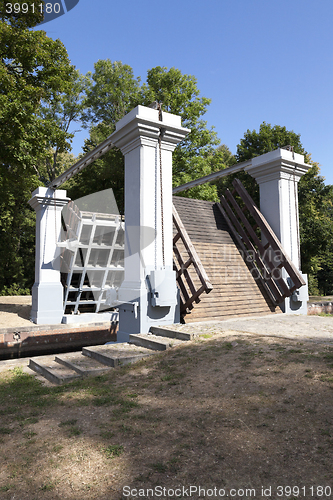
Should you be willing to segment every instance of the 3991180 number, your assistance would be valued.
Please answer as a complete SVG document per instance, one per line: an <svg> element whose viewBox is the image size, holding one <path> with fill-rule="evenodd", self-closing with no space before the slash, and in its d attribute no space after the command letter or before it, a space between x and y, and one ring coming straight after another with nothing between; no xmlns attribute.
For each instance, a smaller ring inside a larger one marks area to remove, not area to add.
<svg viewBox="0 0 333 500"><path fill-rule="evenodd" d="M51 13L59 14L61 10L61 3L46 3L45 5L42 3L37 4L33 3L31 4L25 3L19 4L21 3L11 3L7 2L5 5L7 14L21 14L19 13L27 14L29 11L33 13L38 12L43 13L43 8L45 7L45 13L48 14L53 14Z"/></svg>
<svg viewBox="0 0 333 500"><path fill-rule="evenodd" d="M310 487L302 486L278 486L276 489L276 493L278 497L285 497L290 498L291 496L296 497L313 497L317 498L322 497L331 497L332 493L332 488L329 486L323 486L317 485L319 486L308 486Z"/></svg>

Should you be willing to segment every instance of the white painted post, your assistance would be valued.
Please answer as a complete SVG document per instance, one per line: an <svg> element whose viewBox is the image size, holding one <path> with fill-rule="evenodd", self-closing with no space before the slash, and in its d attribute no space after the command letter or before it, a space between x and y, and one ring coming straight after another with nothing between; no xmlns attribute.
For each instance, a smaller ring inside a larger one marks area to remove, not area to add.
<svg viewBox="0 0 333 500"><path fill-rule="evenodd" d="M188 134L189 130L181 127L181 120L179 116L162 112L162 121L159 120L159 111L139 105L117 123L116 130L111 137L113 144L121 150L125 157L125 277L118 293L118 299L121 303L119 307L119 323L118 340L127 341L132 333L147 333L152 325L179 323L179 310L175 274L173 270L172 243L173 236L172 225L172 153L177 144ZM160 285L162 279L162 295L166 292L166 304L153 306L152 295L152 287ZM163 219L162 223L159 142L161 132ZM164 231L164 263L162 252L162 225Z"/></svg>
<svg viewBox="0 0 333 500"><path fill-rule="evenodd" d="M252 159L252 165L243 169L253 177L259 185L260 193L260 210L272 228L291 260L299 271L301 270L298 204L298 195L297 186L300 179L310 168L309 164L304 163L304 156L281 148ZM307 285L300 288L299 293L295 293L281 304L281 309L286 313L307 314L308 289ZM307 274L302 276L307 282Z"/></svg>
<svg viewBox="0 0 333 500"><path fill-rule="evenodd" d="M36 239L35 262L35 282L32 289L32 299L31 320L37 324L60 324L63 316L63 287L60 281L60 266L54 265L58 250L56 245L61 232L61 209L71 200L66 195L66 190L54 190L44 187L39 187L33 193L29 203L36 212Z"/></svg>

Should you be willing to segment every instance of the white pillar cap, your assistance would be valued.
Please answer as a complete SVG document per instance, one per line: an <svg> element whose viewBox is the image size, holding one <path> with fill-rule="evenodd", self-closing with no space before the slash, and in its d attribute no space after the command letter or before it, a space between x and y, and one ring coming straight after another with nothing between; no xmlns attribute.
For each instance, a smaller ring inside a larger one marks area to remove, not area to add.
<svg viewBox="0 0 333 500"><path fill-rule="evenodd" d="M44 187L40 187L33 191L31 199L28 202L33 209L38 210L43 206L64 206L72 200L67 197L67 190L54 190L50 188Z"/></svg>
<svg viewBox="0 0 333 500"><path fill-rule="evenodd" d="M116 131L110 137L113 143L116 147L120 148L123 154L127 153L140 145L143 145L155 147L162 127L164 132L163 139L163 148L173 151L177 144L184 139L190 130L181 126L181 117L170 113L162 112L162 121L159 120L159 112L160 111L139 105L119 121L116 125Z"/></svg>
<svg viewBox="0 0 333 500"><path fill-rule="evenodd" d="M292 179L298 182L301 176L303 176L311 167L311 165L304 162L304 156L285 149L279 148L279 149L272 151L252 159L252 164L244 169L247 172L254 178L258 184L270 181L276 179Z"/></svg>

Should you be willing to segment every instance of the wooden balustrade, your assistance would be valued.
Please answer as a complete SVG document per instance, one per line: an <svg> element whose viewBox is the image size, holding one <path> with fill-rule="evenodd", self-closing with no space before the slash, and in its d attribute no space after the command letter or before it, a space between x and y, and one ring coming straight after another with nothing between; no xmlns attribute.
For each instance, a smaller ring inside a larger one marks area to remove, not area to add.
<svg viewBox="0 0 333 500"><path fill-rule="evenodd" d="M232 194L228 189L221 199L221 203L218 205L221 212L227 222L234 237L242 251L245 259L255 279L259 279L264 286L274 304L279 304L287 297L291 296L292 292L305 284L305 281L288 256L274 232L240 181L235 178L233 185L235 189ZM245 206L242 207L238 204L234 196L237 193ZM284 279L282 272L283 268L292 281L290 283ZM256 225L252 227L249 220L252 216ZM256 232L257 227L261 232L261 240ZM263 240L268 243L263 244Z"/></svg>
<svg viewBox="0 0 333 500"><path fill-rule="evenodd" d="M200 294L210 292L213 288L197 253L180 218L174 205L173 206L173 221L176 231L173 241L174 261L174 268L178 285L180 290L180 312L183 317L194 307L194 303L200 303ZM195 272L194 278L191 276L190 269Z"/></svg>

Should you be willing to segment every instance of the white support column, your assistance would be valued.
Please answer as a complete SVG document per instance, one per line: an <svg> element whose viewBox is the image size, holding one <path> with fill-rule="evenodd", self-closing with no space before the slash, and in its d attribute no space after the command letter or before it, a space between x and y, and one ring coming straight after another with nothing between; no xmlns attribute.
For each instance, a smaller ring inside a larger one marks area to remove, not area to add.
<svg viewBox="0 0 333 500"><path fill-rule="evenodd" d="M35 262L35 282L32 289L32 300L31 319L34 323L41 324L60 324L63 316L63 287L60 281L60 266L55 264L58 250L56 245L61 232L61 209L71 200L66 195L66 190L54 190L43 187L39 187L33 193L29 203L36 212L36 239Z"/></svg>
<svg viewBox="0 0 333 500"><path fill-rule="evenodd" d="M301 271L298 203L298 190L297 186L300 179L310 168L309 164L304 163L304 156L281 148L252 159L252 165L244 169L253 177L259 185L260 193L260 210L272 228L291 260L299 271ZM286 313L307 314L307 306L308 294L307 285L300 288L299 293L295 293L289 298L285 299L280 308ZM306 282L308 276L303 275ZM282 276L287 280L287 276Z"/></svg>
<svg viewBox="0 0 333 500"><path fill-rule="evenodd" d="M121 150L125 157L125 279L118 292L118 300L123 303L119 306L119 325L118 340L127 341L132 333L147 333L152 325L179 323L179 306L177 298L176 278L173 270L172 243L173 234L172 227L172 153L177 144L186 136L189 130L181 127L181 120L179 116L162 112L162 120L159 121L159 111L139 105L117 123L116 130L111 137L112 143ZM160 164L159 139L161 132L162 183L160 179ZM164 235L164 263L162 252L162 228ZM152 289L159 290L156 294L156 303L152 298ZM161 209L161 189L163 202L163 219Z"/></svg>

